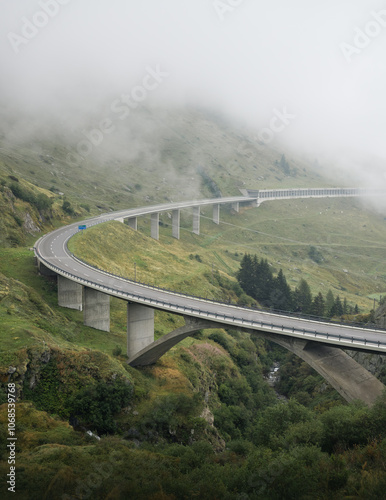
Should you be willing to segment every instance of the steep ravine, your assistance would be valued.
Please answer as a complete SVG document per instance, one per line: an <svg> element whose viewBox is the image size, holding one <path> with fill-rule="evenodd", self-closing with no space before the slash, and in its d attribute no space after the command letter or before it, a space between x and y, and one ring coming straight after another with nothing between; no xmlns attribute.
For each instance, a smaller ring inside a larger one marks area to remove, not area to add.
<svg viewBox="0 0 386 500"><path fill-rule="evenodd" d="M359 363L363 366L371 373L381 380L384 383L386 383L386 356L382 354L370 354L361 352L353 351L347 351L347 353L355 359ZM382 303L375 312L375 320L377 325L382 328L386 328L386 302Z"/></svg>

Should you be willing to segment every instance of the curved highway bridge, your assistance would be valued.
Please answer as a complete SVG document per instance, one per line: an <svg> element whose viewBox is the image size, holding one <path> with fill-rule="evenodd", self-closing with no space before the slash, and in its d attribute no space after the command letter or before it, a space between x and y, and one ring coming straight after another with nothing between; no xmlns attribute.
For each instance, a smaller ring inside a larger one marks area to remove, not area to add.
<svg viewBox="0 0 386 500"><path fill-rule="evenodd" d="M94 268L79 260L68 251L67 242L79 229L79 225L91 226L113 220L126 221L131 228L137 230L137 218L144 215L151 215L151 237L159 239L159 213L172 212L172 233L175 238L180 238L180 210L189 208L193 210L193 233L200 234L200 207L213 205L213 222L219 225L220 205L229 204L238 212L241 203L257 207L264 201L280 199L360 196L380 194L357 188L328 188L322 189L304 189L244 191L244 196L191 201L136 208L102 215L54 231L40 238L33 247L41 274L58 276L58 301L60 306L84 311L84 324L108 332L110 328L110 295L127 301L127 352L131 366L147 365L154 363L166 352L184 338L200 329L226 327L248 331L280 344L298 355L314 368L339 391L346 400L360 399L371 405L385 388L380 382L338 347L386 354L386 331L318 321L241 307L168 291L112 275ZM158 309L181 315L185 318L185 325L154 342L154 309Z"/></svg>

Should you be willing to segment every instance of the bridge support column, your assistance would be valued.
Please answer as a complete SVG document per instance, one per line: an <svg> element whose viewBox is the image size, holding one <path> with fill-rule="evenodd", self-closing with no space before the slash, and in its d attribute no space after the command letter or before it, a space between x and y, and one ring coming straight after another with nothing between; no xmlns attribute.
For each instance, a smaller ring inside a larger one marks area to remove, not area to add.
<svg viewBox="0 0 386 500"><path fill-rule="evenodd" d="M240 209L240 203L238 202L234 202L236 203L232 203L232 208L234 211L238 213Z"/></svg>
<svg viewBox="0 0 386 500"><path fill-rule="evenodd" d="M78 311L82 311L83 306L82 302L83 298L83 286L60 275L58 275L58 305L62 307L78 310Z"/></svg>
<svg viewBox="0 0 386 500"><path fill-rule="evenodd" d="M213 204L213 222L218 225L220 222L220 206L219 204L215 204L214 206Z"/></svg>
<svg viewBox="0 0 386 500"><path fill-rule="evenodd" d="M45 266L42 262L38 261L38 268L39 272L42 276L53 277L57 276L57 273Z"/></svg>
<svg viewBox="0 0 386 500"><path fill-rule="evenodd" d="M84 289L83 301L84 319L84 325L103 331L110 332L110 296L96 290L86 287Z"/></svg>
<svg viewBox="0 0 386 500"><path fill-rule="evenodd" d="M258 199L253 199L255 200L252 200L250 204L251 206L251 208L257 208L258 206Z"/></svg>
<svg viewBox="0 0 386 500"><path fill-rule="evenodd" d="M129 303L127 305L127 354L129 359L145 348L150 344L154 342L154 309L139 304Z"/></svg>
<svg viewBox="0 0 386 500"><path fill-rule="evenodd" d="M185 325L180 327L173 331L163 336L154 342L133 354L128 354L129 359L128 362L131 366L144 366L154 364L159 358L182 340L198 331L198 330L208 328L218 328L224 326L209 321L193 318L185 317Z"/></svg>
<svg viewBox="0 0 386 500"><path fill-rule="evenodd" d="M137 231L138 226L137 221L137 217L127 218L127 224L128 226L136 231Z"/></svg>
<svg viewBox="0 0 386 500"><path fill-rule="evenodd" d="M172 211L172 236L177 239L180 239L180 210L178 209Z"/></svg>
<svg viewBox="0 0 386 500"><path fill-rule="evenodd" d="M154 239L159 240L159 213L155 213L151 214L151 237Z"/></svg>
<svg viewBox="0 0 386 500"><path fill-rule="evenodd" d="M193 207L193 230L192 232L197 235L201 234L200 233L200 206L197 206Z"/></svg>

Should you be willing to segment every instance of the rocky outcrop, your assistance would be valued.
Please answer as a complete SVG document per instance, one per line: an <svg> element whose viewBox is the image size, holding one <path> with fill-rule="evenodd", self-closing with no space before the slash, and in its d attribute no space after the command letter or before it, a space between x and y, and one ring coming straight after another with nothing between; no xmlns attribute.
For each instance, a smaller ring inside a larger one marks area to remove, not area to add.
<svg viewBox="0 0 386 500"><path fill-rule="evenodd" d="M356 361L376 377L381 379L381 376L384 372L386 368L386 355L371 354L362 352L352 351L345 351Z"/></svg>
<svg viewBox="0 0 386 500"><path fill-rule="evenodd" d="M384 303L380 305L376 311L375 312L375 320L377 325L382 328L386 328L386 301L384 301Z"/></svg>
<svg viewBox="0 0 386 500"><path fill-rule="evenodd" d="M28 212L27 212L25 216L24 215L23 228L27 233L32 234L38 232L40 232L40 228L36 225L31 216Z"/></svg>
<svg viewBox="0 0 386 500"><path fill-rule="evenodd" d="M371 373L378 378L384 382L383 378L385 378L386 370L386 355L371 354L367 353L352 351L346 351L346 352ZM386 328L386 302L382 303L375 312L375 319L377 326L382 328Z"/></svg>

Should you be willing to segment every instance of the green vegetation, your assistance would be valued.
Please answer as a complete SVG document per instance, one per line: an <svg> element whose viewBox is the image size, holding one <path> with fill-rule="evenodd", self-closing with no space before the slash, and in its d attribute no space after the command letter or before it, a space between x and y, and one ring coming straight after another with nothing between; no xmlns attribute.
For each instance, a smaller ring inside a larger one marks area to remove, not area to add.
<svg viewBox="0 0 386 500"><path fill-rule="evenodd" d="M252 257L246 253L241 261L240 268L237 273L237 279L242 289L250 296L264 306L275 310L291 312L298 312L304 315L315 315L320 317L348 319L348 315L357 315L359 311L357 304L353 307L348 305L346 297L344 299L343 304L338 294L335 299L330 289L325 300L321 291L313 298L310 287L307 281L302 278L295 290L291 290L281 268L275 278L274 274L267 260L262 259L259 261L256 255ZM368 321L374 321L369 315L360 317L350 318L355 319L361 322Z"/></svg>
<svg viewBox="0 0 386 500"><path fill-rule="evenodd" d="M40 234L77 218L121 208L180 199L238 195L240 188L312 187L328 184L303 161L273 149L257 150L250 143L248 155L239 147L244 139L224 122L214 121L198 111L168 113L167 119L142 107L127 126L143 132L141 151L113 158L101 148L79 165L67 165L65 159L72 144L39 141L15 147L0 140L0 377L0 403L5 403L7 381L17 384L17 499L77 498L175 500L181 498L226 499L339 498L379 499L384 495L386 448L386 402L383 397L372 410L356 402L349 405L310 367L281 348L247 333L217 329L202 331L182 341L153 366L135 369L126 365L126 303L115 298L111 302L111 332L102 332L83 326L81 312L57 307L56 282L37 274L32 251L28 249ZM181 211L181 241L171 238L170 213L160 215L160 242L150 238L149 218L140 218L138 233L117 221L89 228L70 240L70 249L79 257L110 272L171 289L242 304L282 305L313 314L343 316L353 308L369 311L386 292L386 276L382 267L386 245L385 220L353 199L313 199L263 203L258 209L241 208L240 214L221 206L221 225L213 225L211 209L202 209L200 237L191 233L191 211ZM182 325L182 318L156 311L156 339ZM6 445L6 404L0 406L1 477L8 472ZM251 284L251 270L244 272L242 288L238 282L240 264L249 259L259 267ZM280 363L280 377L274 389L267 381L273 364ZM7 495L2 481L0 495ZM85 431L97 432L101 440ZM152 132L156 122L157 142ZM273 286L281 293L272 295Z"/></svg>
<svg viewBox="0 0 386 500"><path fill-rule="evenodd" d="M98 433L105 434L117 432L118 429L113 417L121 410L130 403L133 391L132 387L119 380L115 380L110 383L102 381L84 388L72 395L68 403L68 407L70 414L70 420L74 426L83 425Z"/></svg>
<svg viewBox="0 0 386 500"><path fill-rule="evenodd" d="M282 153L280 160L281 161L275 160L274 164L276 167L280 167L284 174L288 176L292 176L296 177L298 172L296 168L295 167L292 171L290 165L286 159L285 155L283 154Z"/></svg>

